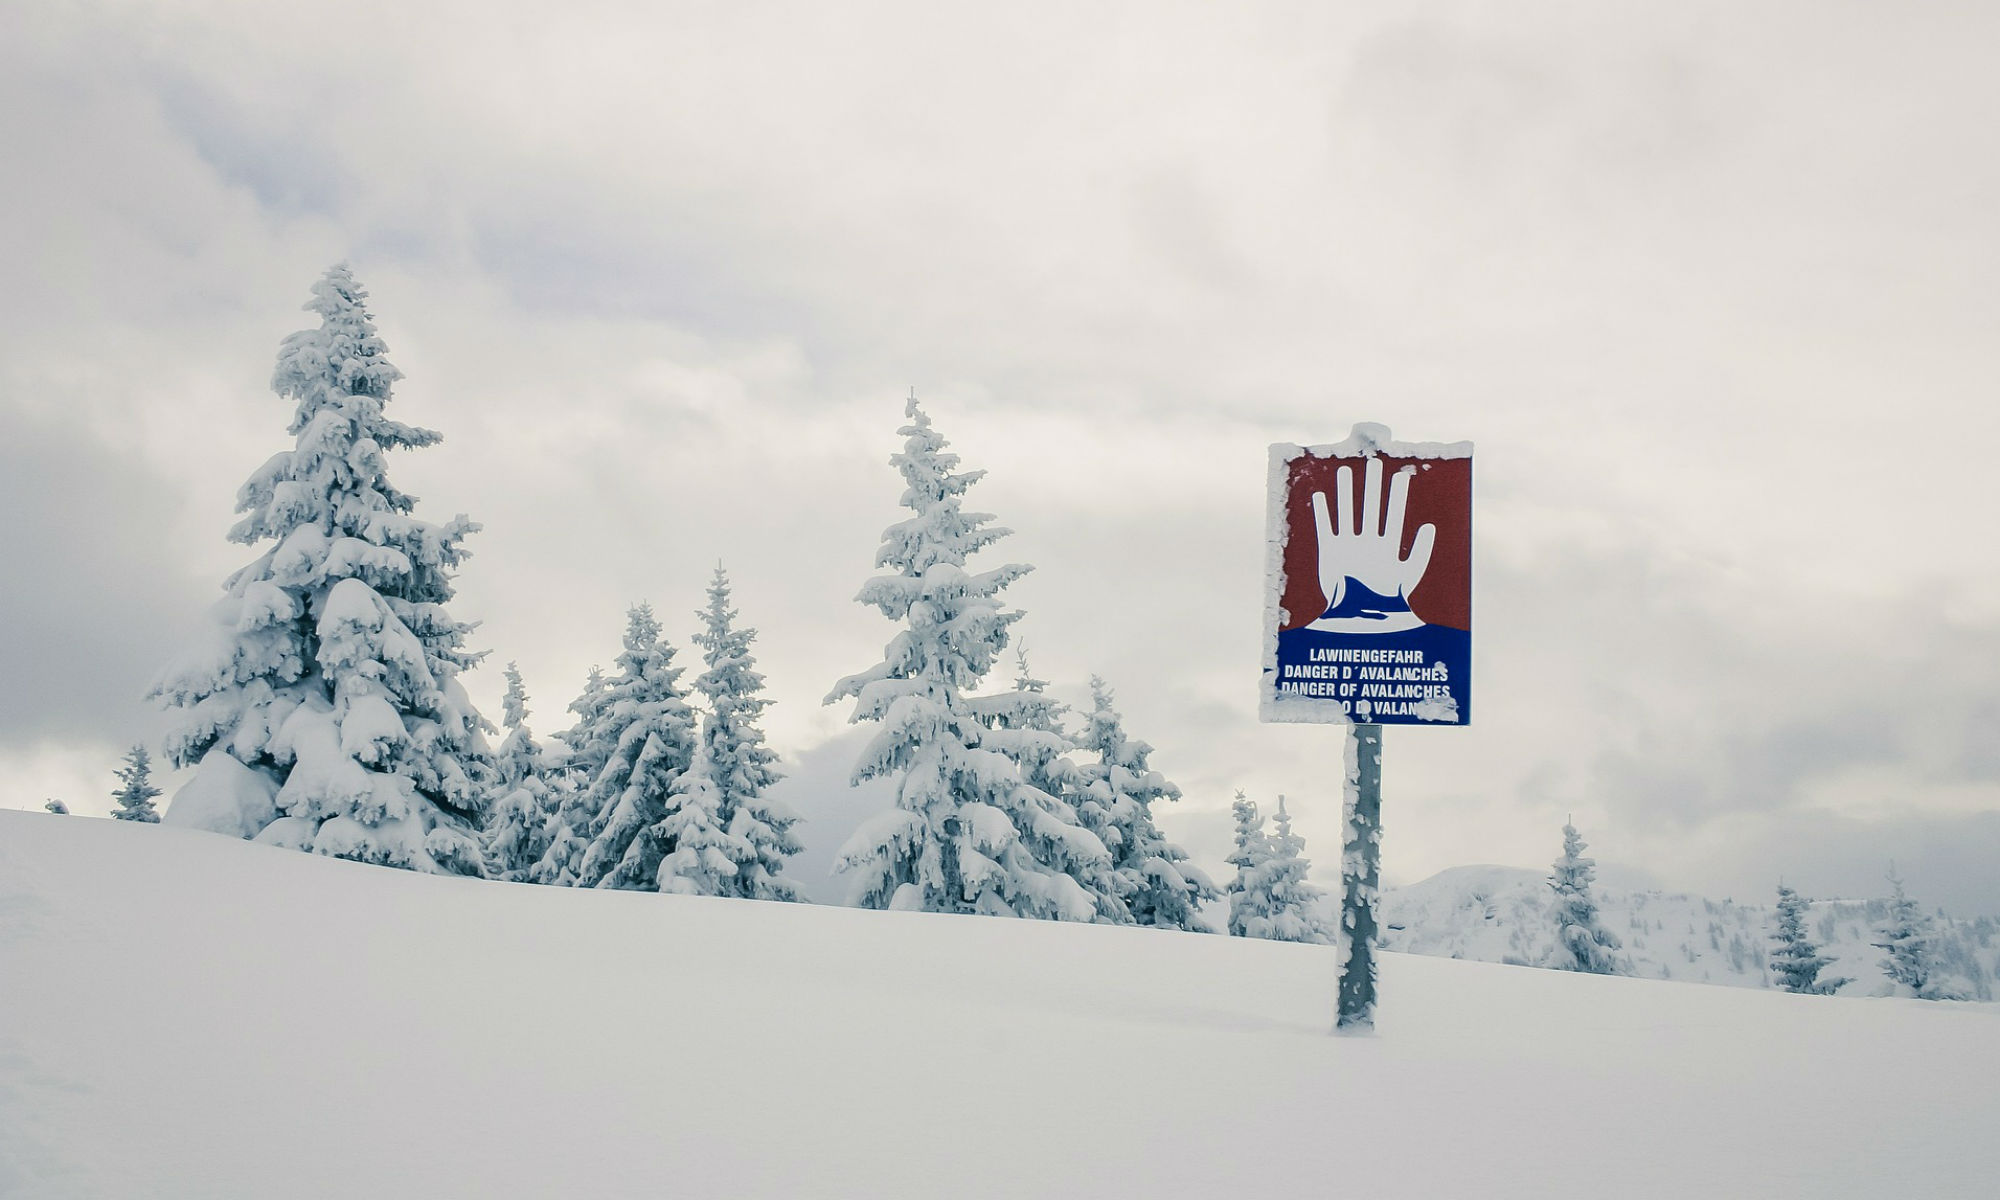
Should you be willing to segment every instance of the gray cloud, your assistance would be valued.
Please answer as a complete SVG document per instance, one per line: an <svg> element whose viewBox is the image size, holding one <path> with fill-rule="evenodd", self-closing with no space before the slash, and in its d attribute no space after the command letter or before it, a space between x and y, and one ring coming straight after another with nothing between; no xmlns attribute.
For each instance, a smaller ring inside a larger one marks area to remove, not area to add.
<svg viewBox="0 0 2000 1200"><path fill-rule="evenodd" d="M152 734L158 720L141 698L170 644L192 628L191 616L215 595L191 578L178 547L175 490L135 456L114 451L81 429L29 422L0 405L0 513L0 562L5 562L8 585L0 590L0 662L6 663L0 694L0 749L17 749L45 740L139 740Z"/></svg>
<svg viewBox="0 0 2000 1200"><path fill-rule="evenodd" d="M1921 904L1960 916L2000 913L2000 878L1992 868L2000 859L2000 812L1938 813L1915 810L1861 818L1812 811L1788 812L1779 818L1732 822L1704 831L1697 841L1670 847L1654 841L1630 848L1652 856L1653 874L1671 880L1671 887L1766 904L1780 879L1809 896L1869 898L1888 894L1887 874L1892 866ZM1609 861L1626 849L1602 837L1591 848Z"/></svg>
<svg viewBox="0 0 2000 1200"><path fill-rule="evenodd" d="M227 186L247 189L263 209L286 215L337 215L355 186L352 170L296 127L279 127L258 119L262 109L236 103L206 86L198 77L157 63L149 73L147 92L157 101L164 124Z"/></svg>

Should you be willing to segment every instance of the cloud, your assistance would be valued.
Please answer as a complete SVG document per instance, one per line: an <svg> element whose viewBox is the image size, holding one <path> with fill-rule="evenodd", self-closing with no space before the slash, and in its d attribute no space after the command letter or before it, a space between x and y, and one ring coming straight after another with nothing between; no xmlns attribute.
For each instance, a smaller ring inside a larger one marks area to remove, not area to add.
<svg viewBox="0 0 2000 1200"><path fill-rule="evenodd" d="M214 596L190 575L177 545L176 494L139 459L112 450L81 429L31 422L0 404L0 513L0 557L9 584L0 590L0 660L8 663L0 693L0 749L16 750L48 740L137 740L153 731L158 722L142 697L174 636L193 628L189 617Z"/></svg>
<svg viewBox="0 0 2000 1200"><path fill-rule="evenodd" d="M1861 817L1812 810L1725 818L1700 829L1693 837L1668 846L1652 842L1636 848L1673 887L1751 902L1767 902L1780 879L1814 897L1874 898L1888 894L1886 876L1892 865L1921 904L1963 916L2000 914L2000 883L1991 866L2000 859L2000 812L1989 808L1973 812L1885 811ZM1592 851L1610 858L1621 850L1595 842Z"/></svg>
<svg viewBox="0 0 2000 1200"><path fill-rule="evenodd" d="M391 464L425 516L481 519L455 608L554 712L615 649L624 605L648 598L683 643L710 564L727 560L773 691L772 742L804 767L799 797L841 806L842 714L818 704L831 681L874 660L890 629L853 600L901 487L884 464L911 384L971 466L991 470L972 498L1018 532L991 553L1039 565L1012 592L1040 670L1072 698L1099 672L1188 798L1163 821L1214 847L1231 792L1286 793L1324 874L1338 858L1337 735L1255 722L1265 443L1337 439L1355 419L1477 443L1476 726L1393 733L1388 749L1387 866L1403 878L1462 861L1548 862L1555 818L1574 810L1606 850L1693 872L1730 824L1963 820L1993 807L1998 543L1978 534L2000 415L1988 400L1999 304L1983 276L2000 167L1966 153L1994 99L1990 14L1968 10L1929 28L1860 9L1694 5L1611 19L1565 6L1368 12L1160 5L1146 13L789 5L513 13L505 20L361 2L368 53L333 53L305 10L11 6L0 17L0 101L35 118L0 128L15 187L0 196L0 348L8 422L61 468L22 466L15 499L71 539L16 532L47 588L4 601L104 663L71 679L9 673L5 739L85 737L91 685L109 714L244 553L221 540L238 483L283 441L284 408L266 389L271 357L320 268L352 257L399 366L398 416L443 430L446 443ZM1812 840L1832 864L1865 836ZM142 581L103 577L126 560L149 564ZM491 705L495 671L467 681Z"/></svg>

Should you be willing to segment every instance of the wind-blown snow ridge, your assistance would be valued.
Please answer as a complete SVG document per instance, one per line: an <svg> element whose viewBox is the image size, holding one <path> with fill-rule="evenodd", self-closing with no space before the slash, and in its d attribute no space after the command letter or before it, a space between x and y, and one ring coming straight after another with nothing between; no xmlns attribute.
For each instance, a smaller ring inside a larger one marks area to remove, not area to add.
<svg viewBox="0 0 2000 1200"><path fill-rule="evenodd" d="M387 870L173 828L0 810L0 1194L15 1200L98 1198L629 1196L833 1197L1538 1196L1562 1188L1618 1197L1984 1195L1994 1179L2000 1020L1987 1006L1794 996L1385 955L1378 1038L1329 1038L1335 964L1329 948L1118 927L526 886Z"/></svg>

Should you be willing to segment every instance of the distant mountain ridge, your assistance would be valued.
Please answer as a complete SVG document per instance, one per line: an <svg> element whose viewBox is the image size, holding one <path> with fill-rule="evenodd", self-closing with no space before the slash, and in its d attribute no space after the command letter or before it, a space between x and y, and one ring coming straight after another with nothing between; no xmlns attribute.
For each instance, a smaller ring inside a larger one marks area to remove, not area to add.
<svg viewBox="0 0 2000 1200"><path fill-rule="evenodd" d="M1420 955L1538 966L1547 961L1554 944L1546 873L1522 868L1478 865L1451 868L1406 887L1384 889L1382 904L1384 948ZM1620 937L1634 976L1754 988L1775 986L1768 964L1775 907L1711 900L1688 893L1597 887L1603 925ZM1823 977L1848 979L1838 994L1854 996L1891 995L1894 989L1879 967L1883 952L1871 944L1886 913L1886 899L1813 901L1808 932L1832 963ZM1993 1000L2000 969L2000 923L1989 917L1961 920L1933 913L1940 971L1954 978L1957 990L1969 999Z"/></svg>

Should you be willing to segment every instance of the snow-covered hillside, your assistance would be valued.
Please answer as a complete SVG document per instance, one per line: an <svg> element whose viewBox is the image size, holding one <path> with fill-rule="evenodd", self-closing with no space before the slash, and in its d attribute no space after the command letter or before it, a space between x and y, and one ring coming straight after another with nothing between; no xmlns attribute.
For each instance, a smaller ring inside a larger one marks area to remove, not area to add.
<svg viewBox="0 0 2000 1200"><path fill-rule="evenodd" d="M1451 868L1416 884L1384 892L1384 944L1393 950L1486 962L1540 964L1547 960L1554 940L1546 873L1495 865ZM1621 939L1623 952L1638 977L1753 987L1772 987L1769 960L1774 909L1661 891L1627 891L1599 885L1595 890L1603 925ZM1886 902L1878 901L1820 901L1811 905L1808 933L1832 962L1824 977L1847 979L1842 996L1879 996L1892 990L1879 965L1884 953L1874 945ZM1993 980L2000 971L2000 927L1991 919L1959 920L1937 917L1936 924L1941 971L1956 981L1957 992L1981 1000L1993 1000Z"/></svg>
<svg viewBox="0 0 2000 1200"><path fill-rule="evenodd" d="M2000 1170L2000 1015L1990 1006L1810 997L1597 977L1387 954L1378 1038L1328 1037L1334 954L1326 948L1144 930L498 884L363 866L171 828L0 810L0 1194L15 1200L77 1198L694 1196L1045 1197L1291 1196L1966 1197L1989 1195Z"/></svg>

